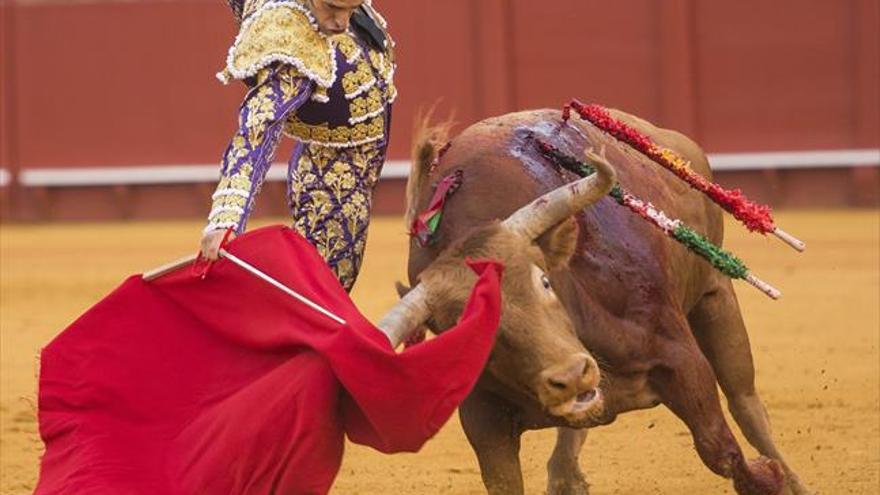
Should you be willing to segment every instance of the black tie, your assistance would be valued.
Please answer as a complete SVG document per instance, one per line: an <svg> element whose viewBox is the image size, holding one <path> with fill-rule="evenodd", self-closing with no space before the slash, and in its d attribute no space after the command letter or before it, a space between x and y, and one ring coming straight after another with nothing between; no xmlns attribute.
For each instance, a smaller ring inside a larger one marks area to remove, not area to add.
<svg viewBox="0 0 880 495"><path fill-rule="evenodd" d="M384 32L362 6L355 11L352 16L351 22L360 32L364 34L365 41L369 43L375 48L384 52L385 48L386 36Z"/></svg>

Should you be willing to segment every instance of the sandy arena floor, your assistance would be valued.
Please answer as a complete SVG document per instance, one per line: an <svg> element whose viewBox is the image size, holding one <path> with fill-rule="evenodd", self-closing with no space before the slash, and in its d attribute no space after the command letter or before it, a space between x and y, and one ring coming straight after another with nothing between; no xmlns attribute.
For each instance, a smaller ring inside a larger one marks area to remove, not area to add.
<svg viewBox="0 0 880 495"><path fill-rule="evenodd" d="M738 226L728 225L728 247L738 253L758 275L777 285L786 295L775 303L743 283L737 286L757 361L759 388L768 406L779 445L806 482L821 494L880 494L880 260L880 217L876 211L783 213L778 223L808 242L808 251L801 256L776 241L748 235ZM0 420L0 493L7 495L30 493L35 485L41 448L34 412L36 356L41 346L128 275L153 267L194 249L200 225L194 222L171 223L99 224L0 227ZM592 494L700 494L733 493L731 485L702 467L684 426L664 408L623 415L614 425L592 431L582 461L593 485ZM482 490L477 464L455 419L419 454L387 456L350 445L334 494L481 494ZM375 220L363 273L354 297L362 310L375 321L394 301L393 280L403 278L406 257L404 228L399 218ZM544 466L555 439L552 430L526 434L522 453L527 493L543 493L546 480Z"/></svg>

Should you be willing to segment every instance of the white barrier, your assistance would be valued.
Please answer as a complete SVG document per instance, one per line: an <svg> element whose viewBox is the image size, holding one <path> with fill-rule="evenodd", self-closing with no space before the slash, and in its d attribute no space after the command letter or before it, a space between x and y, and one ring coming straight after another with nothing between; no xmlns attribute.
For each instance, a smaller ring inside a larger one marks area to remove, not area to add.
<svg viewBox="0 0 880 495"><path fill-rule="evenodd" d="M152 166L137 166L25 169L20 171L18 178L20 185L27 187L59 187L82 186L181 184L192 183L208 183L217 181L219 176L219 165L156 165ZM709 159L714 171L727 171L777 169L839 168L873 166L880 166L880 149L853 149L849 150L829 150L710 154ZM392 160L387 162L381 175L381 179L406 179L409 174L410 162L406 160ZM286 163L274 163L267 175L267 181L284 181L286 174ZM11 175L6 168L0 168L0 186L7 186L11 180Z"/></svg>

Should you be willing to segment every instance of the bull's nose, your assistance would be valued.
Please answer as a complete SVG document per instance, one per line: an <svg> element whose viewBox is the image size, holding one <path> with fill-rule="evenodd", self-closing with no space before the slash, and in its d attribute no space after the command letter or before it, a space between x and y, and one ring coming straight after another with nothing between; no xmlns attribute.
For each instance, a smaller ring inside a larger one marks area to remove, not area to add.
<svg viewBox="0 0 880 495"><path fill-rule="evenodd" d="M550 401L566 400L579 394L595 389L599 380L599 370L595 360L587 353L578 353L571 356L564 362L546 369L541 373L542 385L545 398Z"/></svg>

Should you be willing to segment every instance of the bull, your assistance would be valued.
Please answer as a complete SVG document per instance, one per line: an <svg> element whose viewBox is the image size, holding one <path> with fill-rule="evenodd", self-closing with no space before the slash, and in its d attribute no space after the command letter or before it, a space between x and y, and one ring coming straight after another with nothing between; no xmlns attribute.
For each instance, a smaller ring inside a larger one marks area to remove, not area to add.
<svg viewBox="0 0 880 495"><path fill-rule="evenodd" d="M380 324L396 343L422 323L436 333L452 326L461 312L475 275L461 262L465 257L491 257L505 262L502 318L495 346L480 381L460 408L461 424L479 462L483 483L490 494L523 494L523 480L519 458L521 434L527 430L558 427L557 442L548 464L548 494L586 494L589 486L577 460L589 428L613 422L619 413L665 405L686 424L703 464L716 474L731 480L740 495L808 494L773 442L767 413L755 388L754 368L749 341L731 281L606 196L615 181L700 231L718 245L724 236L721 210L648 159L583 121L562 121L559 111L539 110L505 115L479 122L456 136L439 160L437 141L427 129L417 138L407 193L407 221L428 203L435 180L459 170L465 180L447 204L435 243L425 246L411 241L408 265L411 290L401 286L402 301ZM690 160L698 174L712 176L704 152L688 137L617 110L612 115ZM574 156L585 156L598 173L582 179L556 168L534 147L535 136ZM748 441L762 456L747 461L723 416L716 383L727 398L729 410Z"/></svg>

